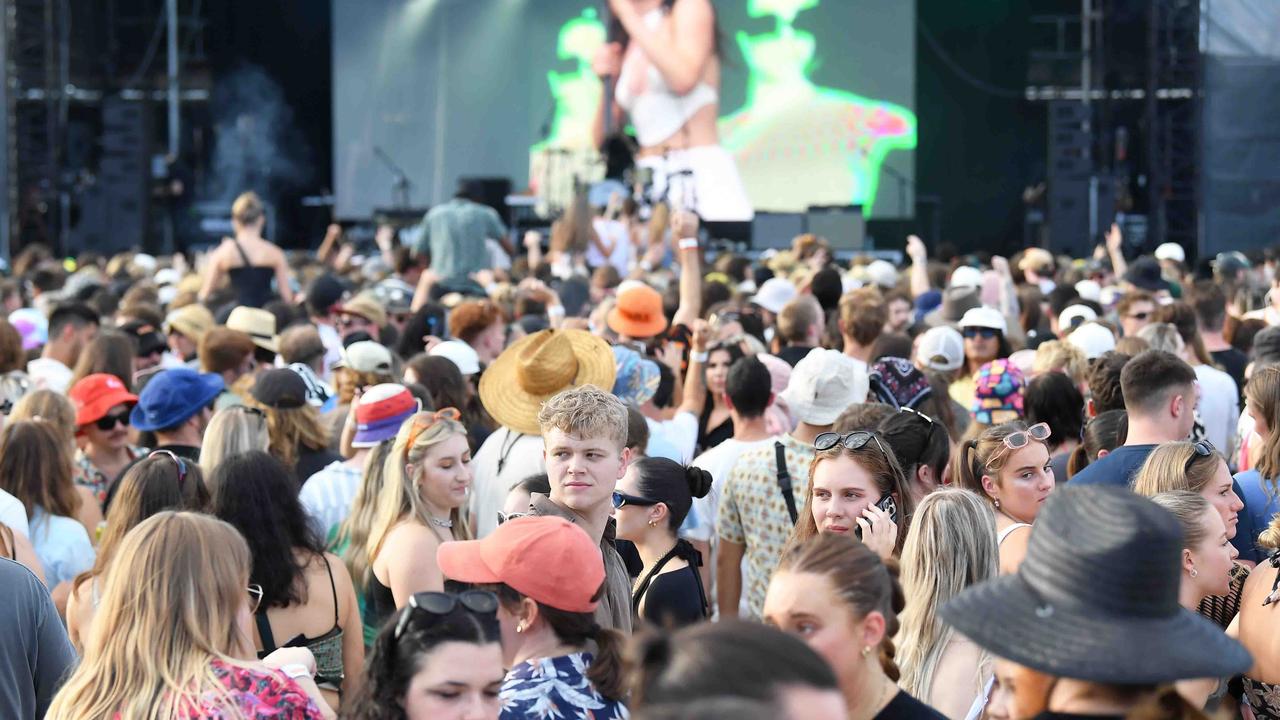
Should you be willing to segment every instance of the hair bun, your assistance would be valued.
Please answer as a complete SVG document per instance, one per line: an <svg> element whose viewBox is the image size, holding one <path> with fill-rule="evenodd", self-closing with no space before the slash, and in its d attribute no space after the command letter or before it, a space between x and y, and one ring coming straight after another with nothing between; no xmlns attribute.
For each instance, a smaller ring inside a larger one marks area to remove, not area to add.
<svg viewBox="0 0 1280 720"><path fill-rule="evenodd" d="M711 488L714 480L712 475L706 470L694 466L690 466L685 469L686 482L688 482L690 493L695 498L702 498L707 495Z"/></svg>

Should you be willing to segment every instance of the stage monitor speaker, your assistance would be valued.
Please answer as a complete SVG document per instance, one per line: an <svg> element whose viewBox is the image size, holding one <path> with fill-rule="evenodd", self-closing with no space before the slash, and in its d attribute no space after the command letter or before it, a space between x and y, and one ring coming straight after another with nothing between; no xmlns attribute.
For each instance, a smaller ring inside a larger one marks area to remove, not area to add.
<svg viewBox="0 0 1280 720"><path fill-rule="evenodd" d="M830 243L832 251L860 251L866 249L866 234L865 219L860 205L849 205L845 206L810 206L806 214L806 232L825 238Z"/></svg>
<svg viewBox="0 0 1280 720"><path fill-rule="evenodd" d="M703 221L702 225L705 229L709 239L713 241L726 241L745 245L750 243L752 236L752 223L748 221Z"/></svg>
<svg viewBox="0 0 1280 720"><path fill-rule="evenodd" d="M509 207L506 201L507 196L511 194L513 184L511 179L506 177L461 177L458 181L460 185L466 185L473 194L473 199L477 202L488 206L496 210L505 224L509 216Z"/></svg>
<svg viewBox="0 0 1280 720"><path fill-rule="evenodd" d="M751 236L750 249L757 251L773 249L789 249L795 237L805 232L805 215L801 213L771 212L757 211L751 224Z"/></svg>

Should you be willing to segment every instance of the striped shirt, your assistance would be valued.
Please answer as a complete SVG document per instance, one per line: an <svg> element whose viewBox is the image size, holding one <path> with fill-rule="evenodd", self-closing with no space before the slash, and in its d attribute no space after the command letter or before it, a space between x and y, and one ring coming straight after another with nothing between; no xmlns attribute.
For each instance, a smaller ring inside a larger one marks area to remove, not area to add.
<svg viewBox="0 0 1280 720"><path fill-rule="evenodd" d="M330 530L344 520L350 511L353 500L362 480L362 469L348 465L343 461L337 461L329 464L306 480L300 492L299 497L313 529L322 540L328 537Z"/></svg>

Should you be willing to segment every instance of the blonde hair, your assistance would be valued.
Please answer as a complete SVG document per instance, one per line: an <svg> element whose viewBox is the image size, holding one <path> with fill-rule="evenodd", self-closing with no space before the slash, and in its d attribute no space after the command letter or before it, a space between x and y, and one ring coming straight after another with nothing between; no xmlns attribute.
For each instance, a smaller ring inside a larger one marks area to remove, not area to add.
<svg viewBox="0 0 1280 720"><path fill-rule="evenodd" d="M1087 378L1088 368L1088 361L1083 351L1073 344L1059 340L1052 340L1041 344L1036 350L1033 365L1033 375L1037 375L1052 371L1060 371L1077 384L1085 382Z"/></svg>
<svg viewBox="0 0 1280 720"><path fill-rule="evenodd" d="M1140 495L1151 497L1168 491L1187 491L1198 493L1211 482L1219 468L1219 463L1225 462L1217 451L1206 457L1198 455L1192 442L1172 442L1158 445L1146 459L1134 479L1133 490Z"/></svg>
<svg viewBox="0 0 1280 720"><path fill-rule="evenodd" d="M991 505L972 491L956 488L938 490L925 497L918 507L902 553L902 586L906 602L897 639L902 676L898 683L908 694L928 699L938 664L956 632L937 615L939 608L966 588L999 575L999 561L995 517ZM978 669L980 673L989 660L985 651Z"/></svg>
<svg viewBox="0 0 1280 720"><path fill-rule="evenodd" d="M261 200L255 192L249 191L239 195L233 203L231 211L233 222L241 226L251 225L262 219L264 215L264 208Z"/></svg>
<svg viewBox="0 0 1280 720"><path fill-rule="evenodd" d="M999 476L1000 471L1014 454L1004 445L1004 439L1014 433L1028 430L1028 426L1019 420L987 428L975 437L969 437L969 432L960 445L958 462L953 460L952 473L957 485L978 495L990 503L994 502L983 486L982 479L984 475L992 478L999 487L1001 483ZM1048 450L1047 443L1028 436L1029 443L1039 443Z"/></svg>
<svg viewBox="0 0 1280 720"><path fill-rule="evenodd" d="M344 367L334 369L334 381L340 404L348 405L353 402L356 390L383 383L398 382L392 372L363 372Z"/></svg>
<svg viewBox="0 0 1280 720"><path fill-rule="evenodd" d="M243 718L210 661L247 668L248 664L235 658L252 652L253 641L240 632L237 616L247 599L246 587L251 563L247 543L230 524L197 513L165 511L146 519L125 536L106 574L102 598L80 662L56 696L46 716L52 720L113 717L122 720L169 720L190 708L216 701L228 717Z"/></svg>
<svg viewBox="0 0 1280 720"><path fill-rule="evenodd" d="M1248 404L1256 408L1265 421L1270 431L1261 448L1256 467L1265 482L1270 485L1269 494L1273 497L1280 493L1280 367L1271 366L1255 370L1251 375L1245 388L1245 394Z"/></svg>
<svg viewBox="0 0 1280 720"><path fill-rule="evenodd" d="M206 477L212 478L215 469L224 459L253 450L269 451L270 439L268 420L265 414L260 415L250 411L251 406L241 405L232 405L217 411L211 420L202 441L200 455L200 465ZM251 408L258 412L263 412L257 408Z"/></svg>
<svg viewBox="0 0 1280 720"><path fill-rule="evenodd" d="M75 423L76 409L66 395L42 388L26 394L17 402L6 420L10 422L38 420L48 423L64 438L69 447L74 447L77 427Z"/></svg>
<svg viewBox="0 0 1280 720"><path fill-rule="evenodd" d="M1204 497L1194 492L1180 490L1163 492L1153 495L1150 499L1173 514L1181 526L1183 534L1183 548L1194 549L1208 536L1204 523L1205 515L1212 507Z"/></svg>
<svg viewBox="0 0 1280 720"><path fill-rule="evenodd" d="M424 525L429 525L429 514L419 491L416 474L411 477L406 471L406 465L412 464L421 471L422 461L430 448L457 434L466 435L466 429L460 422L448 419L437 419L435 412L418 412L406 421L399 430L390 453L385 460L382 487L377 499L376 508L365 545L367 560L370 565L374 562L392 528L403 519L410 518ZM449 513L456 539L471 539L470 529L461 508L455 508ZM431 423L424 429L420 426Z"/></svg>
<svg viewBox="0 0 1280 720"><path fill-rule="evenodd" d="M274 408L261 403L250 395L244 395L245 405L263 410L266 416L269 438L269 452L292 470L296 465L299 445L318 450L326 448L330 445L329 433L323 424L316 408L308 404L293 408ZM298 480L305 481L306 477Z"/></svg>
<svg viewBox="0 0 1280 720"><path fill-rule="evenodd" d="M543 436L553 429L582 438L604 437L612 441L621 449L626 445L628 426L628 415L626 407L616 396L592 385L584 385L561 391L543 404L537 419Z"/></svg>
<svg viewBox="0 0 1280 720"><path fill-rule="evenodd" d="M1163 351L1181 357L1186 345L1176 327L1169 323L1153 323L1144 327L1138 332L1137 337L1148 342L1150 349Z"/></svg>
<svg viewBox="0 0 1280 720"><path fill-rule="evenodd" d="M387 440L371 449L365 460L361 482L353 499L349 514L340 525L330 549L341 550L340 555L359 591L363 592L366 584L367 572L370 565L367 544L371 529L376 521L379 497L385 484L385 465L395 442Z"/></svg>

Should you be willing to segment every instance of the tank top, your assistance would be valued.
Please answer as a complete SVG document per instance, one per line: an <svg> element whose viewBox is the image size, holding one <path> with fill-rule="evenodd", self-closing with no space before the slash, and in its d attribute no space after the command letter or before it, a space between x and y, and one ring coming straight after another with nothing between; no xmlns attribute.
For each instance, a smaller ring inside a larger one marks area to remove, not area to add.
<svg viewBox="0 0 1280 720"><path fill-rule="evenodd" d="M394 596L390 589L379 581L371 567L367 573L368 581L366 588L366 602L363 620L366 628L374 628L374 635L396 611Z"/></svg>
<svg viewBox="0 0 1280 720"><path fill-rule="evenodd" d="M998 546L1002 545L1003 541L1015 530L1026 527L1031 527L1031 524L1021 523L1016 523L1011 525L998 533Z"/></svg>
<svg viewBox="0 0 1280 720"><path fill-rule="evenodd" d="M687 94L677 95L670 88L655 65L646 59L645 63L625 62L619 75L615 95L618 105L626 110L637 133L637 139L643 147L652 147L672 136L703 107L718 102L718 92L702 80ZM659 29L666 12L659 6L644 15L643 21L650 30ZM638 67L646 67L644 79L636 77ZM633 86L643 83L643 90L636 95Z"/></svg>
<svg viewBox="0 0 1280 720"><path fill-rule="evenodd" d="M339 624L338 598L331 568L327 559L322 555L329 578L334 605L334 623L332 629L317 638L308 638L302 633L280 645L284 647L304 647L310 649L316 660L316 684L329 689L339 690L345 677L342 648L343 632ZM262 608L255 614L255 620L264 649L258 654L262 659L278 648L271 629L266 608Z"/></svg>
<svg viewBox="0 0 1280 720"><path fill-rule="evenodd" d="M229 281L236 294L238 305L261 308L273 298L272 281L275 276L275 268L266 266L254 266L238 240L232 240L244 264L227 270Z"/></svg>

